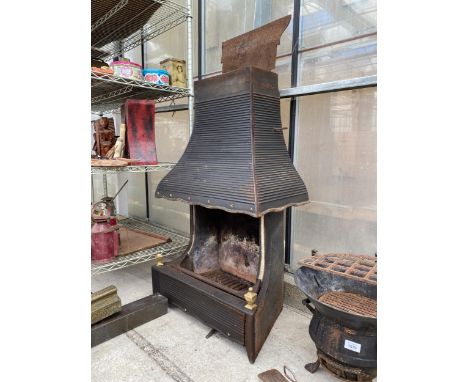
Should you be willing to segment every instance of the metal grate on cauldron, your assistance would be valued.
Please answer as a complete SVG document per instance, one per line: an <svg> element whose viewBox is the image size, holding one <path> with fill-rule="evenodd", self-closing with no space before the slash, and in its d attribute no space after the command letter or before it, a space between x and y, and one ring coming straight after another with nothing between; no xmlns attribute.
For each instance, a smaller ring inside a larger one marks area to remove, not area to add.
<svg viewBox="0 0 468 382"><path fill-rule="evenodd" d="M377 265L376 260L366 255L338 254L324 254L322 255L317 255L304 259L299 262L300 265L313 269L320 270L341 275L345 277L359 281L362 281L372 285L377 285Z"/></svg>
<svg viewBox="0 0 468 382"><path fill-rule="evenodd" d="M334 291L326 293L319 298L319 302L320 301L325 304L336 308L342 311L362 316L365 316L375 318L377 317L377 301L373 299L360 295L354 293L344 292L338 292Z"/></svg>

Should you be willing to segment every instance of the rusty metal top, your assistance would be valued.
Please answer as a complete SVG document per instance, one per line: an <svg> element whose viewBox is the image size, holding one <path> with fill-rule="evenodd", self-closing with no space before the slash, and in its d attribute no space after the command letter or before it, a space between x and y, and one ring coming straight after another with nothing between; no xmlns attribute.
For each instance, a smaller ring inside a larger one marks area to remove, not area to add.
<svg viewBox="0 0 468 382"><path fill-rule="evenodd" d="M223 65L222 72L225 73L247 66L251 66L270 71L275 68L277 50L277 46L280 42L280 37L290 22L291 15L288 15L244 34L235 37L222 43L222 56L221 61Z"/></svg>
<svg viewBox="0 0 468 382"><path fill-rule="evenodd" d="M341 275L348 278L365 282L372 285L377 285L377 265L376 258L372 256L347 254L324 254L322 255L317 255L306 258L299 261L300 265L313 269Z"/></svg>

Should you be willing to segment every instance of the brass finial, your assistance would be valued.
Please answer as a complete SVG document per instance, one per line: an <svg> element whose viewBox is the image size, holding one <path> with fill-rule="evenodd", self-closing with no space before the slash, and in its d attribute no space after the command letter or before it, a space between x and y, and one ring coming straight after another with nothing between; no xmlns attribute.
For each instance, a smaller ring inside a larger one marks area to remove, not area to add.
<svg viewBox="0 0 468 382"><path fill-rule="evenodd" d="M163 257L159 252L156 256L156 266L158 266L159 267L164 265L163 261Z"/></svg>
<svg viewBox="0 0 468 382"><path fill-rule="evenodd" d="M245 306L245 308L252 310L258 306L255 303L255 301L257 297L257 293L253 292L253 288L251 287L249 287L248 292L244 294L244 297L247 303Z"/></svg>

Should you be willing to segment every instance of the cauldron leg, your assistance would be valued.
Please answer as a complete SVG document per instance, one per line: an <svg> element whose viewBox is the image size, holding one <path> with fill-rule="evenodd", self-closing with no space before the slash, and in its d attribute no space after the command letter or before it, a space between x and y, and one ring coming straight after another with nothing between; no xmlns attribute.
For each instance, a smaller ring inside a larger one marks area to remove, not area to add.
<svg viewBox="0 0 468 382"><path fill-rule="evenodd" d="M318 369L320 365L320 361L318 358L317 361L312 363L309 363L305 365L305 369L311 373L315 373Z"/></svg>

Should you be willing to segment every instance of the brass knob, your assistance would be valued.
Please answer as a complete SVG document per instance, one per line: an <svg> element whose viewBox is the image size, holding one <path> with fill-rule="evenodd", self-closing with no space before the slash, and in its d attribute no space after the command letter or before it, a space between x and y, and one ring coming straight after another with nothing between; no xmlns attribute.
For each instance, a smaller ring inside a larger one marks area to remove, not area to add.
<svg viewBox="0 0 468 382"><path fill-rule="evenodd" d="M163 257L159 252L156 256L156 266L158 266L159 267L164 265L163 261Z"/></svg>
<svg viewBox="0 0 468 382"><path fill-rule="evenodd" d="M256 308L257 306L255 303L257 297L257 293L253 292L253 288L251 287L249 287L248 292L244 294L244 298L247 303L245 306L245 308L252 310Z"/></svg>

